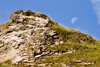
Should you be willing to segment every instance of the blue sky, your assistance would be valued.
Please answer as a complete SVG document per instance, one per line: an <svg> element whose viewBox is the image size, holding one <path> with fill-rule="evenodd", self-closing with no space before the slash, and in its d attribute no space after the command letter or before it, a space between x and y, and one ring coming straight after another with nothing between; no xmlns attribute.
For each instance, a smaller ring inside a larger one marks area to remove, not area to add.
<svg viewBox="0 0 100 67"><path fill-rule="evenodd" d="M0 0L0 24L2 24L8 22L9 20L10 15L15 11L20 10L24 10L28 9L32 11L37 13L38 12L43 13L47 15L55 21L65 27L72 29L78 30L82 32L90 35L95 38L100 40L100 0Z"/></svg>

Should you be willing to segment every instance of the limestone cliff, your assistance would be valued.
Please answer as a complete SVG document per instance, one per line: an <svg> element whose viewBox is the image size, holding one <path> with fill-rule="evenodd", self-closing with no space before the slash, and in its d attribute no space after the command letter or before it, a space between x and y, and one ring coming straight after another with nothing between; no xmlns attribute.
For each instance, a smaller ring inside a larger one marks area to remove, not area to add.
<svg viewBox="0 0 100 67"><path fill-rule="evenodd" d="M35 13L29 10L21 10L14 12L11 16L9 22L9 23L5 29L5 27L1 27L0 30L0 62L3 61L10 59L11 59L13 63L17 63L23 60L23 61L27 63L28 62L33 62L37 60L35 59L40 57L43 58L43 56L49 55L50 51L45 48L45 45L49 45L52 46L54 44L58 45L58 39L57 34L54 30L50 29L49 25L50 21L50 17L49 19L46 15L38 13ZM63 43L62 39L60 42L61 43Z"/></svg>

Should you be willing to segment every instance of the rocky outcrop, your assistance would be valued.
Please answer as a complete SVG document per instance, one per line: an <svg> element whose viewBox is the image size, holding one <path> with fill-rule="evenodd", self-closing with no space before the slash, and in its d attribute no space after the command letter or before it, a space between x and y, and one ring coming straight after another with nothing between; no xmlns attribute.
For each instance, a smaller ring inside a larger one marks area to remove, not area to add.
<svg viewBox="0 0 100 67"><path fill-rule="evenodd" d="M61 38L59 42L59 37L57 36L58 34L48 26L50 22L48 21L50 20L47 16L43 14L35 13L29 10L19 10L21 11L17 11L12 14L9 21L10 22L7 28L5 30L4 27L1 27L0 30L0 62L10 59L11 59L13 63L20 63L18 62L22 61L26 63L30 62L28 63L35 62L38 58L42 59L46 56L58 56L60 53L56 51L50 51L47 49L46 49L45 45L53 46L51 45L56 44L56 45L60 44L58 43L63 44L63 40ZM67 51L69 50L65 51L65 52L69 52Z"/></svg>

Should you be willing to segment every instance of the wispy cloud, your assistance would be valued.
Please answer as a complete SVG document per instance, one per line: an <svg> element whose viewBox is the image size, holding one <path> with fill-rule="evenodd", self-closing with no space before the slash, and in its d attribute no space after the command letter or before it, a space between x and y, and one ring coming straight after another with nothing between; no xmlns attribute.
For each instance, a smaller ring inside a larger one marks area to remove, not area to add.
<svg viewBox="0 0 100 67"><path fill-rule="evenodd" d="M89 0L93 3L93 7L95 11L98 18L98 21L97 21L100 25L100 0Z"/></svg>
<svg viewBox="0 0 100 67"><path fill-rule="evenodd" d="M75 23L78 19L79 18L75 17L71 19L71 23Z"/></svg>

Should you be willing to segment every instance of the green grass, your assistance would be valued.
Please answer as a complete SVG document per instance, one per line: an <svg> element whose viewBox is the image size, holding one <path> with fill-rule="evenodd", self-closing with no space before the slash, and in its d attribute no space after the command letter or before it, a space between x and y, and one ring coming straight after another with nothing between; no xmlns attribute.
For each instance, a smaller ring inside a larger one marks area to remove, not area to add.
<svg viewBox="0 0 100 67"><path fill-rule="evenodd" d="M21 14L19 13L23 12L23 10L19 10L14 12L16 14Z"/></svg>
<svg viewBox="0 0 100 67"><path fill-rule="evenodd" d="M49 20L50 24L49 23L50 29L51 29L55 30L59 35L60 38L63 38L64 42L69 41L77 43L80 43L82 40L84 43L95 44L96 42L97 41L90 36L91 35L87 35L83 33L82 33L79 31L71 29L66 28L61 26L57 23L53 21L51 19Z"/></svg>
<svg viewBox="0 0 100 67"><path fill-rule="evenodd" d="M11 60L7 60L5 61L1 63L0 62L0 67L29 67L31 66L24 64L22 61L19 65L13 64L12 64Z"/></svg>
<svg viewBox="0 0 100 67"><path fill-rule="evenodd" d="M7 29L10 23L11 22L7 22L7 23L0 25L0 29L2 27Z"/></svg>
<svg viewBox="0 0 100 67"><path fill-rule="evenodd" d="M52 57L46 57L45 60L41 60L36 62L35 64L38 65L40 63L49 63L47 64L51 63L55 63L54 65L55 67L61 63L63 63L69 66L82 67L95 67L93 66L98 67L100 67L100 63L99 65L100 61L100 41L93 38L89 35L82 33L79 31L66 28L61 26L55 22L54 23L51 19L49 22L50 22L49 27L50 25L50 29L52 29L56 31L59 35L58 36L59 38L63 38L64 42L64 44L54 45L54 47L46 46L45 47L49 50L56 50L58 51L71 49L72 48L76 50L76 51L75 53L71 53L63 54L57 57L58 58ZM77 60L79 60L83 62L87 62L94 63L93 65L88 65L76 63Z"/></svg>
<svg viewBox="0 0 100 67"><path fill-rule="evenodd" d="M69 66L79 66L77 67L83 66L83 67L85 66L81 64L77 64L76 62L77 60L81 60L83 62L90 62L95 64L93 65L87 65L89 66L93 66L100 67L100 63L99 65L100 61L100 51L99 47L94 47L96 46L92 47L94 46L91 47L87 46L88 49L84 50L82 50L82 53L78 52L72 53L63 54L57 57L58 58L50 57L46 57L45 60L43 60L36 62L36 64L41 63L58 63L59 64L63 62L64 63ZM83 47L82 45L81 47ZM95 49L96 48L98 49Z"/></svg>

